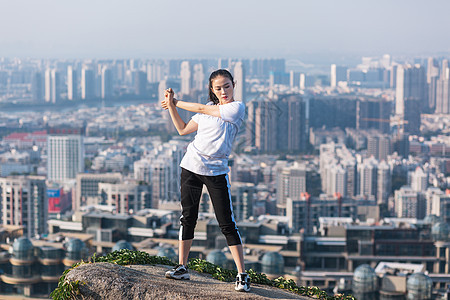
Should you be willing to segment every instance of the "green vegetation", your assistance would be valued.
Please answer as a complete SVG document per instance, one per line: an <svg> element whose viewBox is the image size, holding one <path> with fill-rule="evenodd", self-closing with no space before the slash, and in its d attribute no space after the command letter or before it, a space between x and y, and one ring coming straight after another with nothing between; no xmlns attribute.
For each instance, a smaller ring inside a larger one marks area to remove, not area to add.
<svg viewBox="0 0 450 300"><path fill-rule="evenodd" d="M75 298L79 293L79 286L86 283L77 281L73 282L66 281L66 274L71 270L81 265L89 263L106 262L121 265L153 265L157 264L174 266L176 264L166 257L152 256L145 252L139 251L135 251L123 249L108 254L104 256L96 256L96 253L86 262L82 261L73 265L70 269L64 271L59 280L57 288L49 295L55 300L66 300ZM282 277L272 280L262 273L258 273L251 269L248 272L252 283L267 285L291 291L297 294L323 300L357 300L352 296L338 295L330 296L325 292L316 287L298 287L293 280L288 280ZM228 282L234 281L237 274L236 270L231 270L225 269L204 260L198 259L191 259L188 264L188 268L197 272L211 274L213 278L223 281Z"/></svg>

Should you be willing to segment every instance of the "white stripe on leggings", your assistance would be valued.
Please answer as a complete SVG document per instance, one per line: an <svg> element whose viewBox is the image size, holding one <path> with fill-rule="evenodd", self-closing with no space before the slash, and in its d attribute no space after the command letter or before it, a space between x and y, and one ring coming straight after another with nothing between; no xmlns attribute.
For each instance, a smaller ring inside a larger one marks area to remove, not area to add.
<svg viewBox="0 0 450 300"><path fill-rule="evenodd" d="M228 191L230 207L232 220L235 224L235 227L240 240L242 245L242 239L239 230L238 230L236 221L235 221L233 209L231 195L231 183L230 185L228 174L226 174L225 179L226 177Z"/></svg>

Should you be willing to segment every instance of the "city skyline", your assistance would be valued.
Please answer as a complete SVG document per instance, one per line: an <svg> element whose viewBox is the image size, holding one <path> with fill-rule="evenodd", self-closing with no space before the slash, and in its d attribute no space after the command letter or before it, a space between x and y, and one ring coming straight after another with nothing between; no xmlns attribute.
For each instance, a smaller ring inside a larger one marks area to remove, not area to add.
<svg viewBox="0 0 450 300"><path fill-rule="evenodd" d="M450 50L450 41L444 38L450 21L445 15L450 6L447 1L436 1L429 3L418 1L380 1L376 4L358 3L347 1L291 1L273 3L268 1L240 2L233 0L222 3L211 3L204 1L185 2L181 1L155 2L134 1L125 5L118 1L98 1L94 2L80 1L70 3L49 1L0 2L0 6L4 14L0 21L1 34L0 43L0 57L73 58L112 58L135 57L145 58L218 57L271 57L302 58L307 62L331 56L335 59L350 59L352 55L378 55L389 52L394 55L423 54L448 54Z"/></svg>

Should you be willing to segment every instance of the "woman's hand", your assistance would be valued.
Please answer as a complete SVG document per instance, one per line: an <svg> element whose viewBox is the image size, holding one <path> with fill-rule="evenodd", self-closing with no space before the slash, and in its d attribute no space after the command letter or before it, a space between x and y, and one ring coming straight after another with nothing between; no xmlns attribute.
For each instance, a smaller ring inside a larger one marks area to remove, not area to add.
<svg viewBox="0 0 450 300"><path fill-rule="evenodd" d="M171 106L175 107L176 105L177 100L174 97L174 93L171 87L170 89L165 90L164 97L165 95L165 99L161 102L161 105L163 109L167 109Z"/></svg>

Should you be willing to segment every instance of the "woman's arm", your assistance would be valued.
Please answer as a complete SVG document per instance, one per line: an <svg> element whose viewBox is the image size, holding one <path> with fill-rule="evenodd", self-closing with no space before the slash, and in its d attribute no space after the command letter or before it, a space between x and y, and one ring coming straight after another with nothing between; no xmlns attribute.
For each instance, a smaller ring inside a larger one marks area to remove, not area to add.
<svg viewBox="0 0 450 300"><path fill-rule="evenodd" d="M198 127L198 125L195 121L191 120L186 124L182 119L178 113L175 105L173 99L173 91L172 94L172 98L170 94L171 93L166 92L165 95L165 100L161 101L161 105L164 109L168 109L173 123L177 130L180 135L186 135L191 133L197 131Z"/></svg>
<svg viewBox="0 0 450 300"><path fill-rule="evenodd" d="M173 98L174 105L179 108L196 113L200 113L217 117L221 118L220 113L219 106L217 105L206 105L197 103L181 101L174 99Z"/></svg>

